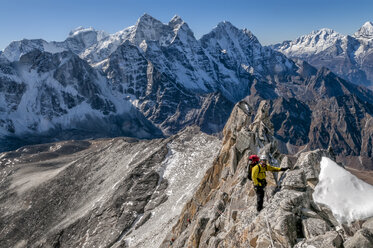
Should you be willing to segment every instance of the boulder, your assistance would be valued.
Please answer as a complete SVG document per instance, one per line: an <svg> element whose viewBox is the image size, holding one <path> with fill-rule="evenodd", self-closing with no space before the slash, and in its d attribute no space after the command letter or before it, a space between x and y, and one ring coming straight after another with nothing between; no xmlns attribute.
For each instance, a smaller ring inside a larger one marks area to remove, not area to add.
<svg viewBox="0 0 373 248"><path fill-rule="evenodd" d="M343 246L343 240L341 236L335 231L330 231L326 233L310 239L304 240L298 243L293 247L296 248L314 248L312 247L319 248L342 248Z"/></svg>
<svg viewBox="0 0 373 248"><path fill-rule="evenodd" d="M363 223L362 227L364 228L373 230L373 217L370 218Z"/></svg>
<svg viewBox="0 0 373 248"><path fill-rule="evenodd" d="M344 242L344 247L347 248L369 248L373 247L373 233L368 229L362 229L358 231L357 231L354 236L348 239Z"/></svg>
<svg viewBox="0 0 373 248"><path fill-rule="evenodd" d="M303 233L307 239L315 237L319 235L321 235L331 230L331 228L324 220L317 218L310 218L302 220Z"/></svg>

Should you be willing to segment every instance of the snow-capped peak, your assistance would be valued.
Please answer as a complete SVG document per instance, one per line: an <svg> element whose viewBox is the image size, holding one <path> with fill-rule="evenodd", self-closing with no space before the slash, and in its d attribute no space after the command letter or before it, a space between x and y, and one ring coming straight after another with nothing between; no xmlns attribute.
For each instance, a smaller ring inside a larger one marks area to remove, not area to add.
<svg viewBox="0 0 373 248"><path fill-rule="evenodd" d="M175 35L175 36L171 42L178 36L181 39L185 41L189 38L190 38L193 40L195 40L193 31L189 28L188 24L182 20L179 16L175 15L170 21L168 25L173 31Z"/></svg>
<svg viewBox="0 0 373 248"><path fill-rule="evenodd" d="M143 40L150 41L159 41L162 43L164 38L170 31L167 25L147 14L144 14L144 15L140 17L134 27L130 31L130 39L134 44L139 45Z"/></svg>
<svg viewBox="0 0 373 248"><path fill-rule="evenodd" d="M323 28L321 29L316 31L312 31L310 34L302 36L296 40L299 41L306 41L308 45L312 46L323 45L324 45L325 42L334 41L338 39L340 39L344 37L344 35L340 34L332 29L327 28Z"/></svg>
<svg viewBox="0 0 373 248"><path fill-rule="evenodd" d="M322 28L318 30L316 30L311 32L310 35L326 34L330 35L331 34L338 33L334 30L329 28Z"/></svg>
<svg viewBox="0 0 373 248"><path fill-rule="evenodd" d="M180 16L176 15L170 20L169 25L179 25L183 23L184 22Z"/></svg>
<svg viewBox="0 0 373 248"><path fill-rule="evenodd" d="M364 24L354 35L357 38L369 38L369 39L373 38L373 23L369 21L365 23Z"/></svg>
<svg viewBox="0 0 373 248"><path fill-rule="evenodd" d="M46 51L44 52L54 53L58 53L67 50L63 45L55 42L48 42L44 40L40 39L34 39L32 40L24 39L20 41L14 41L9 44L4 50L3 55L4 56L10 61L17 61L23 55L33 50Z"/></svg>
<svg viewBox="0 0 373 248"><path fill-rule="evenodd" d="M69 38L75 38L79 36L95 36L95 39L100 40L110 35L103 31L98 31L91 27L87 28L80 26L69 32Z"/></svg>
<svg viewBox="0 0 373 248"><path fill-rule="evenodd" d="M80 26L76 28L71 31L70 30L69 36L72 37L78 35L80 33L86 32L95 31L92 27L86 28L85 28L81 26Z"/></svg>
<svg viewBox="0 0 373 248"><path fill-rule="evenodd" d="M170 21L168 24L168 25L174 32L176 34L180 28L184 25L187 25L179 16L175 15ZM188 25L187 28L189 29Z"/></svg>
<svg viewBox="0 0 373 248"><path fill-rule="evenodd" d="M227 21L221 21L223 22L219 22L216 28L225 29L237 29L231 22Z"/></svg>
<svg viewBox="0 0 373 248"><path fill-rule="evenodd" d="M211 34L215 33L217 38L220 39L219 37L224 38L228 38L234 40L244 46L251 45L255 45L259 47L261 47L261 46L258 40L252 33L252 32L245 28L246 29L240 29L238 28L228 21L223 21L219 23L218 24L210 33Z"/></svg>
<svg viewBox="0 0 373 248"><path fill-rule="evenodd" d="M290 56L298 56L303 55L316 54L321 52L330 47L334 46L338 40L342 40L347 37L337 32L332 29L327 28L323 28L316 31L312 31L311 33L302 36L293 41L286 41L280 45L276 45L276 49Z"/></svg>
<svg viewBox="0 0 373 248"><path fill-rule="evenodd" d="M137 21L136 25L134 26L141 27L154 27L164 25L163 23L146 13L144 13Z"/></svg>

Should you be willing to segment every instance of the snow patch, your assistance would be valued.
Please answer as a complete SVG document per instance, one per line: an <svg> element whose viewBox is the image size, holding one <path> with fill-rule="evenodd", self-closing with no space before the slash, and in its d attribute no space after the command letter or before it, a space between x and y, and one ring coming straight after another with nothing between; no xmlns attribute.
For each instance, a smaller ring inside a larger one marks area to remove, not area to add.
<svg viewBox="0 0 373 248"><path fill-rule="evenodd" d="M85 28L81 26L80 26L76 28L69 33L69 35L70 37L75 36L81 33L93 31L95 31L92 27L86 28Z"/></svg>
<svg viewBox="0 0 373 248"><path fill-rule="evenodd" d="M193 136L190 140L185 137L180 137L181 143L178 139L167 144L168 149L168 153L157 171L159 173L161 180L167 180L168 186L166 191L168 196L167 200L158 207L154 209L151 216L145 225L140 226L136 229L131 228L132 232L126 234L125 239L129 247L159 247L165 236L172 228L187 201L192 197L206 171L211 165L218 152L220 141L211 139L203 134ZM160 234L159 230L164 230Z"/></svg>
<svg viewBox="0 0 373 248"><path fill-rule="evenodd" d="M332 210L333 214L339 223L350 223L356 220L362 220L367 218L373 216L373 186L366 183L359 179L327 157L323 157L321 161L321 171L319 177L319 182L315 188L313 195L315 202L327 205Z"/></svg>

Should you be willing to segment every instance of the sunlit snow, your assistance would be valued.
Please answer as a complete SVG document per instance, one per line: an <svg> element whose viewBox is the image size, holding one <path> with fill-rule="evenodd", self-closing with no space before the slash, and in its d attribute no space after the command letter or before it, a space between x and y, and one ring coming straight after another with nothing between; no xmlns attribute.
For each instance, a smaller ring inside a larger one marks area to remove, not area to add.
<svg viewBox="0 0 373 248"><path fill-rule="evenodd" d="M332 211L336 219L341 223L351 223L352 221L365 219L373 215L373 186L366 183L359 179L327 157L323 157L321 161L321 171L319 177L319 182L315 188L313 195L315 202L327 205Z"/></svg>

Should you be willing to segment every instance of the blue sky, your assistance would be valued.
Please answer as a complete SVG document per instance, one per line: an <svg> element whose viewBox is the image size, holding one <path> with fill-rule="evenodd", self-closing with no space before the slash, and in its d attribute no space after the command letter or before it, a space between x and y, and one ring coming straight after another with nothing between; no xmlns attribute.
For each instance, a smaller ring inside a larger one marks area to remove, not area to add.
<svg viewBox="0 0 373 248"><path fill-rule="evenodd" d="M373 21L373 0L367 0L267 0L201 0L197 1L193 0L185 1L165 0L62 0L0 0L0 50L2 50L13 40L40 38L47 40L63 41L67 36L69 31L79 26L90 27L112 33L123 29L134 24L143 13L147 13L163 22L167 22L176 14L188 23L197 38L207 33L221 21L226 20L240 28L247 28L253 32L262 44L273 44L284 40L297 38L299 36L324 27L331 28L343 34L352 34L367 21Z"/></svg>

